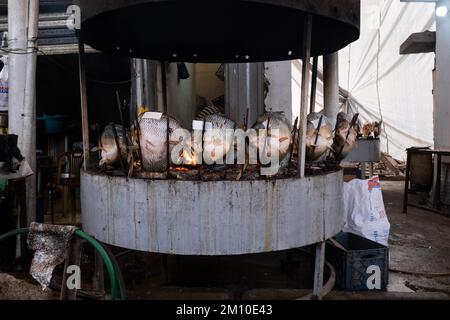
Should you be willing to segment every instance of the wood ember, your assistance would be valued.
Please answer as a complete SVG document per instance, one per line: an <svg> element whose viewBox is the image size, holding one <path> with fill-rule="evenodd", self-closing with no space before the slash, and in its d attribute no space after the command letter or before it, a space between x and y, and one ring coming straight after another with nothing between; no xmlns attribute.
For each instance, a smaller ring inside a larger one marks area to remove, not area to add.
<svg viewBox="0 0 450 320"><path fill-rule="evenodd" d="M138 179L163 180L168 179L191 181L197 180L204 181L244 181L267 180L291 178L297 177L297 160L293 159L289 171L288 167L281 168L276 176L261 176L261 165L247 165L244 171L242 166L238 165L233 165L209 166L203 165L195 167L182 166L178 167L172 166L169 172L153 172L135 171L132 176ZM310 162L306 164L306 176L318 175L339 170L340 166L335 163L330 163L324 162L322 163ZM114 176L125 176L123 172L118 170L107 170L103 169L102 173Z"/></svg>
<svg viewBox="0 0 450 320"><path fill-rule="evenodd" d="M197 169L179 168L171 168L169 175L170 178L178 180L188 180L186 181L198 180L199 176L198 171Z"/></svg>
<svg viewBox="0 0 450 320"><path fill-rule="evenodd" d="M167 172L136 172L135 175L136 178L146 179L163 180L168 178L168 176Z"/></svg>
<svg viewBox="0 0 450 320"><path fill-rule="evenodd" d="M225 170L220 170L208 168L201 168L200 171L200 177L202 181L216 181L225 180L226 172Z"/></svg>

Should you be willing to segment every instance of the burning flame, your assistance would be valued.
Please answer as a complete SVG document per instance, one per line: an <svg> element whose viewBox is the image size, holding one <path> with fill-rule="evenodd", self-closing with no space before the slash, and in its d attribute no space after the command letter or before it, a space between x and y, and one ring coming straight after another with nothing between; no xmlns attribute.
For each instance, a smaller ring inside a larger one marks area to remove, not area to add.
<svg viewBox="0 0 450 320"><path fill-rule="evenodd" d="M188 172L189 170L187 168L181 167L172 167L173 170L179 172Z"/></svg>
<svg viewBox="0 0 450 320"><path fill-rule="evenodd" d="M185 165L192 166L196 166L197 164L197 158L194 152L190 153L185 150L183 150L180 154L179 161L177 162L180 162Z"/></svg>

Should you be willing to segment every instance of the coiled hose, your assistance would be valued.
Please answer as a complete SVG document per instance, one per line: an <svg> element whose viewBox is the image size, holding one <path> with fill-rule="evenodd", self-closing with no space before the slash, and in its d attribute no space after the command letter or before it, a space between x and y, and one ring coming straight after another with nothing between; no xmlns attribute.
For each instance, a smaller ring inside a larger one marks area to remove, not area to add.
<svg viewBox="0 0 450 320"><path fill-rule="evenodd" d="M111 288L111 300L116 300L118 291L121 299L124 300L126 299L126 292L122 275L119 268L116 260L109 250L105 250L105 249L99 242L89 235L81 230L78 229L75 231L75 235L82 239L86 240L97 252L100 255L109 275ZM23 228L21 229L14 230L0 236L0 243L6 240L15 236L20 235L28 234L30 228Z"/></svg>

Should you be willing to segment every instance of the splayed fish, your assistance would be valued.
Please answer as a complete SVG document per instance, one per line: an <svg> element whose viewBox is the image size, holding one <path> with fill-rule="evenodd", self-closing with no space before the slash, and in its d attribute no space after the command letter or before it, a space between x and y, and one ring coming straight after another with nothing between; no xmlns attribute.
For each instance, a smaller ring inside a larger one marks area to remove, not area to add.
<svg viewBox="0 0 450 320"><path fill-rule="evenodd" d="M111 123L106 126L101 136L101 146L96 150L101 150L101 159L99 165L101 166L105 165L115 167L119 166L121 159L125 164L128 160L128 152L127 148L130 141L129 136L125 129L120 125L115 124ZM116 140L116 133L117 135L117 143ZM116 132L114 132L114 127Z"/></svg>
<svg viewBox="0 0 450 320"><path fill-rule="evenodd" d="M362 137L369 139L377 139L381 135L382 127L382 121L378 122L369 123L371 122L369 122L364 124L362 131Z"/></svg>
<svg viewBox="0 0 450 320"><path fill-rule="evenodd" d="M191 153L186 151L186 148L181 148L175 159L172 155L173 149L181 143L180 134L185 131L178 120L167 115L161 114L153 114L149 116L148 112L139 117L139 128L140 136L134 129L133 141L135 145L139 144L142 156L142 166L144 171L155 172L161 172L167 170L167 165L176 162L176 164L193 164L195 161ZM169 141L167 143L167 137L169 137ZM169 159L166 158L169 153Z"/></svg>
<svg viewBox="0 0 450 320"><path fill-rule="evenodd" d="M357 121L358 113L353 118L349 115L343 112L338 114L335 134L333 147L333 155L335 160L338 161L345 159L354 147L357 139L358 134L356 129L354 127Z"/></svg>
<svg viewBox="0 0 450 320"><path fill-rule="evenodd" d="M256 123L252 128L256 130L267 130L267 140L265 146L265 152L269 158L273 153L278 152L280 164L288 157L292 140L292 126L285 116L283 112L266 112L258 118ZM256 148L257 148L255 139L251 139L250 142ZM278 134L273 135L275 129Z"/></svg>
<svg viewBox="0 0 450 320"><path fill-rule="evenodd" d="M238 128L235 122L224 115L218 114L211 114L213 115L208 115L201 120L205 122L205 134L203 138L204 150L204 161L208 164L216 163L221 164L223 160L232 149L234 146L234 130ZM201 146L196 145L196 150L201 150Z"/></svg>
<svg viewBox="0 0 450 320"><path fill-rule="evenodd" d="M306 150L306 156L307 160L314 161L318 159L331 149L333 145L333 128L331 123L327 117L319 113L313 113L307 116Z"/></svg>

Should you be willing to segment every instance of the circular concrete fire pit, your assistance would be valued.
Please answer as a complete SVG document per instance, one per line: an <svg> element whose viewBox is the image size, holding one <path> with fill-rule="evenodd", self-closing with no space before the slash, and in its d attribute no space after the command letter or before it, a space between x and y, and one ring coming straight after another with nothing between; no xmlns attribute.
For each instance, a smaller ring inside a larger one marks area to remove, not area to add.
<svg viewBox="0 0 450 320"><path fill-rule="evenodd" d="M321 242L339 233L343 225L343 218L340 211L343 182L341 170L336 172L299 179L259 180L255 181L189 181L129 179L109 176L94 172L82 172L81 183L82 221L84 230L99 240L108 244L141 251L185 255L233 255L268 252L301 247Z"/></svg>

